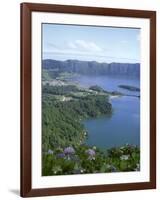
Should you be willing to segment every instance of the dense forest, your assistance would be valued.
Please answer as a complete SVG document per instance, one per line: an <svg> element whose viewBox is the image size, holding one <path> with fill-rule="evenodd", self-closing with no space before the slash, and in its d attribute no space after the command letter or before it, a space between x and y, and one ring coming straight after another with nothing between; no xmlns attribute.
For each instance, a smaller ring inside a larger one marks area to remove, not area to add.
<svg viewBox="0 0 160 200"><path fill-rule="evenodd" d="M82 96L81 98L73 97L72 92L78 91L78 88L75 86L72 87L67 85L68 86L43 86L43 101L42 105L43 109L43 115L42 113L43 118L42 122L43 132L43 151L46 152L50 148L60 147L58 146L64 147L68 145L74 145L81 144L84 140L85 134L86 134L83 126L80 121L87 118L96 117L103 114L111 114L112 110L112 106L108 101L107 96L101 95L97 96L93 94L93 95ZM67 95L66 100L55 98L59 95ZM73 98L68 102L67 97Z"/></svg>

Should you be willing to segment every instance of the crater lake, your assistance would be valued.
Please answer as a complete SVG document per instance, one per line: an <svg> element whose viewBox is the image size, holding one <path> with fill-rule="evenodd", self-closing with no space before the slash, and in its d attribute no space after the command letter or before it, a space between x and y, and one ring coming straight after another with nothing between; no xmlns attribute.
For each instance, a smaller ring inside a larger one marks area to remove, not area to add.
<svg viewBox="0 0 160 200"><path fill-rule="evenodd" d="M83 123L88 133L88 138L86 142L87 144L92 146L94 145L102 149L121 146L125 144L137 145L138 147L140 144L140 98L136 97L128 96L120 96L118 97L111 97L110 100L112 104L113 110L113 114L110 116L106 116L84 120ZM113 91L117 91L127 95L131 95L140 96L140 92L134 91L130 91L119 87L119 85L127 85L136 87L140 89L140 83L139 79L135 78L118 77L104 76L79 76L71 80L83 87L89 87L93 85L97 85L103 88L104 90L112 92Z"/></svg>

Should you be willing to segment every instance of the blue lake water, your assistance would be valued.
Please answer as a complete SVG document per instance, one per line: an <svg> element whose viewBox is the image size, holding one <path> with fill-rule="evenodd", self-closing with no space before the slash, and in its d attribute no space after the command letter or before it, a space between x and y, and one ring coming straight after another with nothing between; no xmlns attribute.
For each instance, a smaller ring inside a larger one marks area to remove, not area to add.
<svg viewBox="0 0 160 200"><path fill-rule="evenodd" d="M123 96L125 97L121 97L110 99L113 107L113 113L111 117L105 116L98 118L92 119L88 119L83 122L88 133L88 137L87 144L92 146L93 145L97 146L100 148L107 148L124 145L126 143L140 146L140 99L135 97ZM139 92L134 92L119 88L118 85L129 85L133 86L140 87L140 83L138 79L132 79L113 77L102 76L94 77L83 76L76 78L76 82L83 86L99 85L104 89L110 91L119 91L128 94L139 95Z"/></svg>

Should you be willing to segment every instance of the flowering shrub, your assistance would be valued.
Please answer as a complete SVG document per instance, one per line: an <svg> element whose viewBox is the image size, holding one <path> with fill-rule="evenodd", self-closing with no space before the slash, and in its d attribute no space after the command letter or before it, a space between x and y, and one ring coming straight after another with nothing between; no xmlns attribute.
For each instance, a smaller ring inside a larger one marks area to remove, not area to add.
<svg viewBox="0 0 160 200"><path fill-rule="evenodd" d="M65 156L65 154L63 153L58 153L57 156L57 158L64 158Z"/></svg>
<svg viewBox="0 0 160 200"><path fill-rule="evenodd" d="M95 160L95 156L96 154L94 150L92 149L88 149L89 150L86 150L87 155L88 153L88 159L91 160Z"/></svg>
<svg viewBox="0 0 160 200"><path fill-rule="evenodd" d="M53 150L49 149L48 152L48 154L53 154Z"/></svg>
<svg viewBox="0 0 160 200"><path fill-rule="evenodd" d="M129 145L128 144L121 147L113 148L103 151L97 148L93 147L89 147L84 144L83 145L73 146L75 147L69 146L64 148L60 147L54 149L54 151L50 149L47 153L43 153L43 165L42 174L43 176L52 175L78 174L95 173L117 172L134 171L140 171L140 151L138 147Z"/></svg>
<svg viewBox="0 0 160 200"><path fill-rule="evenodd" d="M71 155L75 153L75 151L73 147L66 147L64 150L64 154L69 155Z"/></svg>

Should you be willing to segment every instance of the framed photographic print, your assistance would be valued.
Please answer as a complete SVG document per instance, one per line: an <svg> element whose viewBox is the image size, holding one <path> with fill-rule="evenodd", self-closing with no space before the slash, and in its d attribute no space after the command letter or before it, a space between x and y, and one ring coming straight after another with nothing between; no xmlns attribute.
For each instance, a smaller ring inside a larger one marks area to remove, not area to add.
<svg viewBox="0 0 160 200"><path fill-rule="evenodd" d="M25 3L21 3L21 10L21 197L103 192L129 190L150 189L156 187L156 12L151 11L88 7Z"/></svg>

